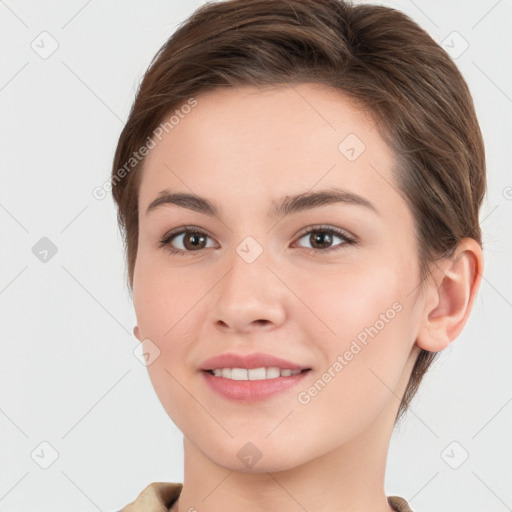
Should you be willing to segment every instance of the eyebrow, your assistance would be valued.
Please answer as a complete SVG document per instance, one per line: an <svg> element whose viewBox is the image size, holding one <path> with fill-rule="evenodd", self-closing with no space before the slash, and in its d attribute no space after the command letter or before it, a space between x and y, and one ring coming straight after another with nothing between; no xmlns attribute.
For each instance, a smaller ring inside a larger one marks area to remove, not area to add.
<svg viewBox="0 0 512 512"><path fill-rule="evenodd" d="M374 212L378 215L378 212L374 205L367 199L361 196L343 189L337 188L330 188L313 192L311 191L292 196L284 196L280 200L272 202L272 208L268 213L269 217L276 216L285 216L319 207L337 203L341 203L362 206ZM220 208L213 202L207 199L194 194L184 193L172 193L166 189L159 193L158 197L153 200L147 208L146 215L164 205L171 204L210 216L220 216Z"/></svg>

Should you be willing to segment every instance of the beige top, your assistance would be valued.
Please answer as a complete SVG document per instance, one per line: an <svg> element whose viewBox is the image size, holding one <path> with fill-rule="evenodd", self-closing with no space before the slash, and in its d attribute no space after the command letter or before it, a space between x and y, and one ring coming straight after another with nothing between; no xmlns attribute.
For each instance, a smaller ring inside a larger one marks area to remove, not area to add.
<svg viewBox="0 0 512 512"><path fill-rule="evenodd" d="M156 482L147 486L139 495L136 500L123 508L120 512L168 512L170 508L180 495L183 485L180 483ZM387 497L389 505L397 512L413 512L404 498L396 496Z"/></svg>

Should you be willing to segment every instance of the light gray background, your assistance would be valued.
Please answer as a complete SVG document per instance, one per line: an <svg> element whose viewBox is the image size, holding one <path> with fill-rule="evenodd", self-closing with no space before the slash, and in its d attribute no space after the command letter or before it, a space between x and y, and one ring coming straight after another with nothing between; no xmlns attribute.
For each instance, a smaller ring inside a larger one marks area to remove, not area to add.
<svg viewBox="0 0 512 512"><path fill-rule="evenodd" d="M115 146L140 79L152 56L179 25L202 1L32 1L0 0L0 43L1 159L0 220L2 228L0 290L1 320L0 394L1 455L0 511L115 511L133 500L146 485L155 481L183 482L182 436L161 407L144 367L132 352L140 345L131 332L136 320L126 288L122 247L112 198L94 199L92 189L108 180ZM381 2L407 12L439 42L444 41L458 54L468 42L469 48L455 59L471 88L487 147L488 193L481 216L484 235L485 273L469 324L428 374L405 422L392 436L385 492L405 496L416 512L504 511L512 508L512 437L512 354L511 333L512 288L511 257L512 184L511 1L405 1ZM57 254L42 263L31 250L45 236L57 246ZM40 466L50 463L53 449L59 456L47 470ZM54 39L59 46L51 56L40 54L50 50ZM461 461L466 450L470 457L457 469L450 468Z"/></svg>

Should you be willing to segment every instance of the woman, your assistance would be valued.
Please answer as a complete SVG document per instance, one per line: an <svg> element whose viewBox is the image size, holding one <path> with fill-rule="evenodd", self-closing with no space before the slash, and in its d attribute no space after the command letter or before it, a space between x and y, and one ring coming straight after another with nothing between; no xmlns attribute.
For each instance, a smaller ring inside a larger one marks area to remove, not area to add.
<svg viewBox="0 0 512 512"><path fill-rule="evenodd" d="M478 214L485 190L485 162L482 138L467 85L450 58L425 31L400 12L381 6L347 4L339 0L230 0L201 6L173 35L157 54L142 82L116 150L112 174L112 189L126 246L128 278L137 318L134 334L142 343L149 374L162 405L184 436L184 483L151 483L124 511L311 510L410 511L405 499L384 494L385 463L391 434L436 356L462 332L482 278L483 262Z"/></svg>

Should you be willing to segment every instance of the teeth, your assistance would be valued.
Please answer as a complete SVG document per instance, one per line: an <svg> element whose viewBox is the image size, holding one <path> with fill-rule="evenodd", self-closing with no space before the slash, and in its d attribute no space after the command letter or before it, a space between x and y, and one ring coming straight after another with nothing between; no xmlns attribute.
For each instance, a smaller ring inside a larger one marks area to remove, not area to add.
<svg viewBox="0 0 512 512"><path fill-rule="evenodd" d="M222 377L234 380L263 380L289 376L298 374L302 370L281 369L277 367L272 367L266 368L265 367L252 369L232 368L213 369L213 374L218 377Z"/></svg>

